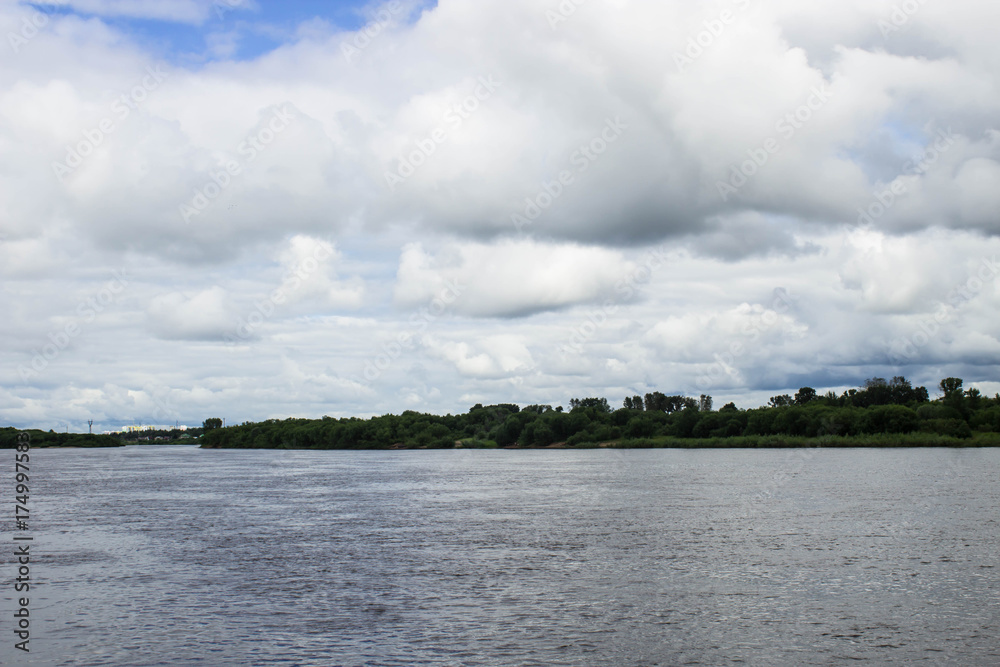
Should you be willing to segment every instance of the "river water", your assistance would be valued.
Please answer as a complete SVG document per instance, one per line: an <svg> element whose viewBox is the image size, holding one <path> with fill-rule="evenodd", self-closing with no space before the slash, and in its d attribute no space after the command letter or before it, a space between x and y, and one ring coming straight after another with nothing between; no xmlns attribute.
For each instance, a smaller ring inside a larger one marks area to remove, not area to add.
<svg viewBox="0 0 1000 667"><path fill-rule="evenodd" d="M182 447L137 446L111 450L31 450L32 617L30 655L13 650L12 586L3 585L0 660L4 664L63 665L783 665L893 664L1000 665L1000 450L595 450L326 452L211 450ZM5 582L14 577L7 558Z"/></svg>

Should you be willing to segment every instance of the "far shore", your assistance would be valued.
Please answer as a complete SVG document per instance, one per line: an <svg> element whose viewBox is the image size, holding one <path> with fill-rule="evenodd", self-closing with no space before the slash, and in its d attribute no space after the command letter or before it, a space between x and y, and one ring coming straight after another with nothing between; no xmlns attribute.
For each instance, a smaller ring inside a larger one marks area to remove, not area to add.
<svg viewBox="0 0 1000 667"><path fill-rule="evenodd" d="M854 449L871 448L985 448L1000 447L1000 433L977 433L967 439L942 436L936 434L914 433L908 434L865 436L830 436L806 437L768 436L740 436L725 438L677 438L668 436L638 439L626 439L611 441L576 443L558 442L543 446L529 446L514 444L503 447L470 446L462 441L457 441L453 447L408 446L401 443L379 446L338 447L334 448L284 446L244 448L201 444L202 449L278 449L302 451L405 451L424 450L429 451L475 449L514 450L589 449L756 449L835 448Z"/></svg>

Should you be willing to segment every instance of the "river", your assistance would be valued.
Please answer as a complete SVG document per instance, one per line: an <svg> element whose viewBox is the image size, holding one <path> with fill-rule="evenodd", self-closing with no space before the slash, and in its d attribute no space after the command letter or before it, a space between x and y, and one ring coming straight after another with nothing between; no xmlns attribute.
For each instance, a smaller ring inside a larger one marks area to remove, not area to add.
<svg viewBox="0 0 1000 667"><path fill-rule="evenodd" d="M352 451L200 450L192 447L132 446L118 449L31 450L32 616L30 654L13 651L13 587L3 587L1 663L40 665L591 665L626 666L679 665L1000 664L1000 449Z"/></svg>

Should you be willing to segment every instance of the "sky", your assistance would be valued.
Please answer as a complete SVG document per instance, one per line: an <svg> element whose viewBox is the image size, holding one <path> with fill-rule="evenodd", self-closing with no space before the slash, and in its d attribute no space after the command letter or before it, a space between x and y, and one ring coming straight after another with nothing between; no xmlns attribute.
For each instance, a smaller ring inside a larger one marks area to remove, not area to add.
<svg viewBox="0 0 1000 667"><path fill-rule="evenodd" d="M241 0L65 0L48 4L0 1L0 300L0 424L62 431L111 430L133 423L198 425L216 415L232 423L276 418L369 416L403 411L462 414L476 403L567 404L572 397L600 396L619 407L624 397L653 391L699 396L749 409L804 386L841 392L870 378L902 375L936 395L939 379L954 376L990 395L999 391L1000 109L1000 4L982 1L618 0L395 0L389 3Z"/></svg>

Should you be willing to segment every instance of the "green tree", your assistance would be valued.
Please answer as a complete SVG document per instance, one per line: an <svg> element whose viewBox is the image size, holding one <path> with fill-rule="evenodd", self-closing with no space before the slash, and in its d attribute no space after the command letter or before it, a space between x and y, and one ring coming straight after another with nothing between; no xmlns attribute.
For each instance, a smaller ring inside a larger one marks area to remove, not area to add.
<svg viewBox="0 0 1000 667"><path fill-rule="evenodd" d="M806 410L797 406L793 406L778 411L773 423L773 427L776 433L785 435L802 436L806 435L809 428L809 416Z"/></svg>
<svg viewBox="0 0 1000 667"><path fill-rule="evenodd" d="M900 405L904 405L914 401L920 402L921 389L926 394L926 389L921 387L914 389L908 380L901 376L897 376L890 379L889 386L893 403Z"/></svg>
<svg viewBox="0 0 1000 667"><path fill-rule="evenodd" d="M692 437L694 429L701 417L697 404L682 410L674 416L672 426L673 435L683 438L688 438Z"/></svg>
<svg viewBox="0 0 1000 667"><path fill-rule="evenodd" d="M659 412L672 413L677 412L698 402L693 399L678 395L667 396L662 393L657 391L646 394L644 400L645 410L648 412Z"/></svg>
<svg viewBox="0 0 1000 667"><path fill-rule="evenodd" d="M860 407L865 407L881 405L885 405L893 403L893 390L889 383L884 378L874 377L865 381L861 391L857 392L853 402Z"/></svg>
<svg viewBox="0 0 1000 667"><path fill-rule="evenodd" d="M880 433L907 433L915 431L919 428L920 424L919 418L915 412L906 407L897 405L884 405L870 408L866 411L861 427L863 432L875 434Z"/></svg>
<svg viewBox="0 0 1000 667"><path fill-rule="evenodd" d="M631 419L637 415L635 410L627 407L623 407L613 412L611 416L611 422L613 425L621 427L627 425Z"/></svg>
<svg viewBox="0 0 1000 667"><path fill-rule="evenodd" d="M645 410L648 412L653 412L657 411L664 412L669 412L668 405L668 397L662 393L657 391L657 392L646 393L644 401Z"/></svg>
<svg viewBox="0 0 1000 667"><path fill-rule="evenodd" d="M203 430L206 431L223 427L222 426L222 418L209 418L203 421Z"/></svg>
<svg viewBox="0 0 1000 667"><path fill-rule="evenodd" d="M603 413L610 413L611 409L606 398L601 398L591 397L589 398L578 399L574 398L570 400L570 405L571 411L578 409L594 408Z"/></svg>
<svg viewBox="0 0 1000 667"><path fill-rule="evenodd" d="M1000 406L994 406L982 410L975 414L972 421L972 425L980 430L1000 432Z"/></svg>
<svg viewBox="0 0 1000 667"><path fill-rule="evenodd" d="M963 379L950 377L941 380L939 386L946 398L961 390L963 385Z"/></svg>
<svg viewBox="0 0 1000 667"><path fill-rule="evenodd" d="M940 381L939 386L945 396L941 397L944 404L955 409L961 414L963 419L969 419L968 406L965 399L966 397L962 389L963 384L963 380L959 378L946 378Z"/></svg>
<svg viewBox="0 0 1000 667"><path fill-rule="evenodd" d="M805 405L817 399L817 394L816 390L810 387L801 387L793 398L796 405Z"/></svg>
<svg viewBox="0 0 1000 667"><path fill-rule="evenodd" d="M632 396L624 398L624 408L630 410L636 410L641 411L644 409L644 405L642 397L638 396Z"/></svg>
<svg viewBox="0 0 1000 667"><path fill-rule="evenodd" d="M630 420L624 430L624 435L629 438L638 438L649 437L655 434L656 430L656 424L650 416L643 416Z"/></svg>
<svg viewBox="0 0 1000 667"><path fill-rule="evenodd" d="M968 407L968 408L972 413L980 409L983 397L978 389L974 388L967 389L964 394Z"/></svg>
<svg viewBox="0 0 1000 667"><path fill-rule="evenodd" d="M774 422L779 411L766 408L760 408L747 411L747 426L745 431L745 435L771 435L775 433L774 428Z"/></svg>
<svg viewBox="0 0 1000 667"><path fill-rule="evenodd" d="M512 415L507 418L503 424L497 431L495 439L499 446L507 446L516 443L523 429L521 421L516 416Z"/></svg>
<svg viewBox="0 0 1000 667"><path fill-rule="evenodd" d="M538 446L546 446L556 442L556 436L553 430L545 423L540 421L536 422L533 437L533 445Z"/></svg>

